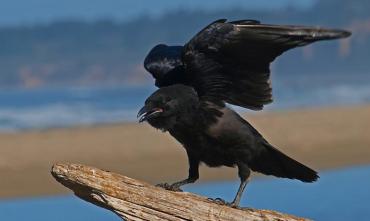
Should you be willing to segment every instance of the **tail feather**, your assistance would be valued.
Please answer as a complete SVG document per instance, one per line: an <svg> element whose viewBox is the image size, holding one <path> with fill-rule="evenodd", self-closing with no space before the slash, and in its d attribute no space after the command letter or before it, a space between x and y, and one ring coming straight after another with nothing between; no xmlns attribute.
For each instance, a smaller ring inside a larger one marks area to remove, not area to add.
<svg viewBox="0 0 370 221"><path fill-rule="evenodd" d="M274 147L267 143L264 143L263 146L264 150L260 154L252 160L249 165L252 170L268 175L271 175L279 177L293 179L297 179L303 182L312 182L316 181L319 177L316 171L315 171L282 153Z"/></svg>

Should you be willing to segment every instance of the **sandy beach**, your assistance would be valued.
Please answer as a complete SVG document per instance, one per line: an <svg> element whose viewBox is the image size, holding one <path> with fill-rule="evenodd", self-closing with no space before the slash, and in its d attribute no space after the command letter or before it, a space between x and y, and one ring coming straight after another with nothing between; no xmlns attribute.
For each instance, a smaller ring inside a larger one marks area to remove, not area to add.
<svg viewBox="0 0 370 221"><path fill-rule="evenodd" d="M155 183L166 181L173 181L186 177L187 173L187 162L186 155L182 147L169 135L156 130L146 124L130 123L121 124L38 131L31 131L16 133L6 133L0 134L0 198L35 196L65 193L69 191L53 180L50 174L50 168L54 162L71 162L85 164ZM288 155L320 171L330 169L359 165L370 164L370 106L359 106L357 107L338 107L275 112L249 113L244 116L250 122L274 145ZM225 168L211 169L201 166L200 182L205 181L232 179L237 179L236 169Z"/></svg>

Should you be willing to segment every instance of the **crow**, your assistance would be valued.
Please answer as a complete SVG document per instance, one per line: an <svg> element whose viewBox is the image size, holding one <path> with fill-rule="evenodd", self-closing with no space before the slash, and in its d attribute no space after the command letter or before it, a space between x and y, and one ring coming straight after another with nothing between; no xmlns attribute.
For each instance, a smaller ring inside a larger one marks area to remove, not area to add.
<svg viewBox="0 0 370 221"><path fill-rule="evenodd" d="M241 182L235 198L231 203L227 203L221 199L215 199L216 202L228 205L234 207L238 207L243 192L248 182L251 170L264 174L279 177L299 180L305 182L315 182L319 177L315 171L287 156L267 142L255 128L224 103L217 100L213 101L205 97L200 97L193 87L179 84L169 86L160 88L147 98L145 106L138 112L139 122L147 121L152 126L163 131L167 131L178 141L182 144L186 151L188 157L189 167L189 173L188 178L172 184L165 183L158 185L168 190L179 191L182 185L195 182L199 177L198 167L202 162L211 167L227 166L228 167L238 167L238 172Z"/></svg>
<svg viewBox="0 0 370 221"><path fill-rule="evenodd" d="M255 110L261 110L267 104L272 102L272 90L270 76L270 64L273 60L284 52L295 47L304 46L317 41L344 38L351 35L349 31L315 27L263 24L255 20L242 20L229 22L225 19L220 19L208 25L183 46L169 46L160 44L151 49L144 61L144 67L155 79L155 86L162 87L177 84L184 84L194 87L199 96L221 100L227 103Z"/></svg>
<svg viewBox="0 0 370 221"><path fill-rule="evenodd" d="M187 179L171 184L160 184L164 188L177 191L182 185L195 182L199 177L198 166L202 162L212 167L226 166L231 167L237 166L241 183L235 198L231 203L221 202L234 207L238 206L243 191L248 181L251 170L273 176L300 180L304 182L315 182L318 178L317 172L290 158L268 143L249 123L228 107L226 103L239 106L253 110L261 110L267 104L272 102L272 91L270 75L270 64L277 57L286 51L293 48L307 45L317 41L344 38L350 36L350 32L343 30L316 27L262 24L255 20L243 20L227 22L225 18L210 23L183 46L168 46L164 44L160 44L151 49L144 61L144 67L154 77L156 86L160 88L147 99L144 106L139 112L140 122L147 121L154 127L168 132L183 145L187 153L189 162L189 175Z"/></svg>

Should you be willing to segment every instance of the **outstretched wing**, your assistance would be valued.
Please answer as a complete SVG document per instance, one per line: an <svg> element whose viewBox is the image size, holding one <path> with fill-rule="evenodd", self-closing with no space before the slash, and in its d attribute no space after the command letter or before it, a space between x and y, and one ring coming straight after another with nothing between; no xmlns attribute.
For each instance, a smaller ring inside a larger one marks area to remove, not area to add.
<svg viewBox="0 0 370 221"><path fill-rule="evenodd" d="M270 63L278 56L284 52L292 48L306 45L319 40L327 40L347 37L351 34L347 31L326 29L315 27L293 26L260 24L260 22L253 20L246 20L227 22L225 18L214 22L209 25L197 34L186 44L182 50L182 62L188 79L191 79L191 85L195 87L199 95L209 99L220 100L236 105L256 110L262 109L264 105L272 102L272 91L270 79Z"/></svg>

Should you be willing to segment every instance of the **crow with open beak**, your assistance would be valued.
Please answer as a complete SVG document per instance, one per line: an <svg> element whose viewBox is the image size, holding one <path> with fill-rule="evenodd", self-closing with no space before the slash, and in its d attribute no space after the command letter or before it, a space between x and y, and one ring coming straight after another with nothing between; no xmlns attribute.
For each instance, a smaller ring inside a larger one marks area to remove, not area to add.
<svg viewBox="0 0 370 221"><path fill-rule="evenodd" d="M198 168L201 161L212 167L225 166L238 167L241 184L234 200L229 205L236 207L249 178L251 170L273 176L300 180L304 182L312 182L318 179L317 173L311 169L285 155L267 142L250 124L224 104L227 103L255 110L261 110L267 104L272 102L272 90L270 74L270 64L280 55L293 48L307 45L317 41L338 39L348 37L351 33L344 30L302 26L278 25L263 24L255 20L242 20L229 22L225 19L220 19L208 25L183 46L169 46L162 44L155 46L145 58L144 67L155 79L155 85L160 88L146 100L145 105L139 112L140 122L147 121L154 127L168 132L183 145L187 153L189 161L189 175L187 179L171 184L161 184L165 189L178 190L181 185L194 182L199 178Z"/></svg>
<svg viewBox="0 0 370 221"><path fill-rule="evenodd" d="M287 156L268 143L250 124L231 109L226 106L221 102L213 102L209 100L200 98L193 88L185 85L179 84L161 88L152 94L145 102L145 106L139 111L138 116L140 122L146 121L154 127L163 131L167 131L178 141L182 144L187 153L189 165L189 174L188 178L172 184L165 183L158 185L169 190L179 191L182 185L195 182L199 177L198 167L202 162L211 167L216 167L225 166L238 168L238 172L241 182L239 189L234 199L231 203L227 203L219 199L218 202L223 203L236 208L239 204L242 193L248 181L251 171L259 172L263 174L292 179L297 179L304 182L312 182L317 180L318 176L315 171Z"/></svg>

